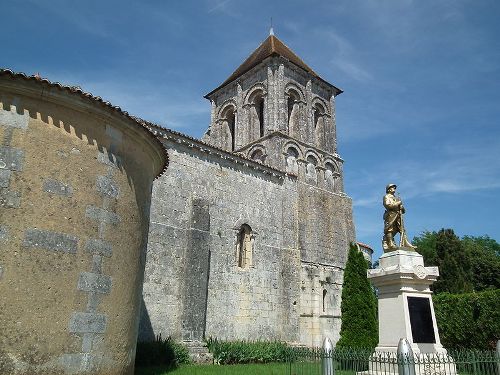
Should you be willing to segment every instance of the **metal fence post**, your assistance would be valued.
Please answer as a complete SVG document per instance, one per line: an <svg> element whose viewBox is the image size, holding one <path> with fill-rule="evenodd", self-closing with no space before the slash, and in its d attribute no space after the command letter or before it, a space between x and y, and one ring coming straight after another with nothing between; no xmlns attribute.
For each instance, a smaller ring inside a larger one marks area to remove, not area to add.
<svg viewBox="0 0 500 375"><path fill-rule="evenodd" d="M415 375L415 361L413 353L410 344L406 338L401 338L398 344L397 353L398 371L399 375Z"/></svg>
<svg viewBox="0 0 500 375"><path fill-rule="evenodd" d="M335 373L333 366L333 346L331 341L327 336L324 340L323 344L322 363L323 375L334 375Z"/></svg>
<svg viewBox="0 0 500 375"><path fill-rule="evenodd" d="M497 375L500 375L500 340L498 340L496 346L496 359L497 371Z"/></svg>

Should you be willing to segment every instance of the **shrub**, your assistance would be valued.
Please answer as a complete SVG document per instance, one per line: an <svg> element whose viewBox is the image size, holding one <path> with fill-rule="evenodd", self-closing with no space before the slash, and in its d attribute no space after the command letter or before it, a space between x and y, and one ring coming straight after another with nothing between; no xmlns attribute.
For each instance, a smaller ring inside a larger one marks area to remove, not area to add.
<svg viewBox="0 0 500 375"><path fill-rule="evenodd" d="M187 364L191 362L187 348L184 345L177 343L170 337L166 339L162 339L160 334L153 342L138 342L137 344L135 365L139 367L154 366L166 366L174 368L181 364Z"/></svg>
<svg viewBox="0 0 500 375"><path fill-rule="evenodd" d="M375 294L367 277L367 272L368 264L363 255L354 244L351 244L344 274L344 279L342 293L341 309L342 319L340 335L341 337L337 344L337 348L362 348L373 349L377 345L378 337L377 310L377 302Z"/></svg>
<svg viewBox="0 0 500 375"><path fill-rule="evenodd" d="M257 341L253 342L243 341L222 341L213 338L209 338L207 344L209 351L213 354L214 362L218 364L235 364L256 363L285 362L289 357L291 352L289 346L285 343L277 341L273 342Z"/></svg>
<svg viewBox="0 0 500 375"><path fill-rule="evenodd" d="M444 347L451 349L473 349L494 350L496 341L500 339L500 289L495 289L477 293L457 294L442 293L433 296L434 307L441 340Z"/></svg>

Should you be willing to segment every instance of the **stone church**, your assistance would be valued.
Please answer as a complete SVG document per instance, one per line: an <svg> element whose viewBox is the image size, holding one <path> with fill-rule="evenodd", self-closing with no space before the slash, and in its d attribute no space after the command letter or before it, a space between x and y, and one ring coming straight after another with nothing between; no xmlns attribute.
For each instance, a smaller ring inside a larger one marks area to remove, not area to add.
<svg viewBox="0 0 500 375"><path fill-rule="evenodd" d="M318 346L326 336L335 342L339 339L341 290L349 243L355 239L351 199L345 194L343 186L343 160L337 152L335 101L341 90L320 77L280 40L272 34L219 86L205 96L211 104L211 124L201 140L151 124L146 124L161 140L169 155L169 169L154 183L152 199L140 326L139 340L149 340L159 335L189 342L198 342L210 337L226 340L279 340L298 345Z"/></svg>

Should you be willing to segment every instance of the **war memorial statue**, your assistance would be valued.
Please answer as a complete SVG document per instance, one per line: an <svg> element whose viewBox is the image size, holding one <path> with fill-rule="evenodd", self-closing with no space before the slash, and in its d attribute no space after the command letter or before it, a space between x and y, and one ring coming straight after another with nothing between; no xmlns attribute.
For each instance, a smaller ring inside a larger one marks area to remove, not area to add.
<svg viewBox="0 0 500 375"><path fill-rule="evenodd" d="M391 183L386 186L386 193L383 198L384 211L384 236L382 242L384 253L379 259L379 264L377 268L368 270L367 275L371 282L378 290L379 341L374 354L382 358L388 353L396 353L401 339L405 342L411 355L418 359L425 358L434 358L447 353L440 340L433 304L430 287L439 275L438 267L425 267L422 255L415 251L416 247L408 241L403 218L405 211L401 198L396 195L396 185ZM381 368L371 364L367 374L377 374L395 375L399 373L396 365L387 362ZM441 373L443 364L436 360L425 372L423 368L415 370L415 375L424 375L430 373ZM455 373L454 363L449 363L451 373ZM399 244L396 244L394 236L400 234Z"/></svg>
<svg viewBox="0 0 500 375"><path fill-rule="evenodd" d="M382 241L383 253L399 249L403 249L409 251L413 251L417 248L410 243L407 237L404 225L403 216L405 209L401 200L400 197L395 195L397 185L393 184L388 184L386 187L386 193L383 198L383 204L386 209L383 216L384 222L384 236ZM394 238L397 232L400 234L400 239L399 246L395 245Z"/></svg>

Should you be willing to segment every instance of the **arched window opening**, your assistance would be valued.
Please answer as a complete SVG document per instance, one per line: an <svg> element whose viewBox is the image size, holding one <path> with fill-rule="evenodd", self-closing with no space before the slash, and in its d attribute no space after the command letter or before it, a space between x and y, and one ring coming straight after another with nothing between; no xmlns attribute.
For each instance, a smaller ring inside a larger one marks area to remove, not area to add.
<svg viewBox="0 0 500 375"><path fill-rule="evenodd" d="M325 166L325 186L327 190L334 191L335 187L335 170L334 166L330 163L326 163Z"/></svg>
<svg viewBox="0 0 500 375"><path fill-rule="evenodd" d="M264 99L265 98L261 97L257 104L258 106L258 115L260 127L260 137L263 137L264 135Z"/></svg>
<svg viewBox="0 0 500 375"><path fill-rule="evenodd" d="M297 150L293 147L289 147L287 150L286 155L286 172L291 174L298 175L298 164L297 160L299 156L299 154Z"/></svg>
<svg viewBox="0 0 500 375"><path fill-rule="evenodd" d="M253 151L250 157L253 161L254 160L261 162L264 162L265 158L265 156L262 150L260 149L256 149L258 150Z"/></svg>
<svg viewBox="0 0 500 375"><path fill-rule="evenodd" d="M325 312L326 312L327 306L327 290L325 289L323 289L322 307L322 311Z"/></svg>
<svg viewBox="0 0 500 375"><path fill-rule="evenodd" d="M264 100L263 93L260 89L253 92L250 96L248 100L248 137L249 143L256 140L264 135Z"/></svg>
<svg viewBox="0 0 500 375"><path fill-rule="evenodd" d="M300 96L294 89L290 89L287 94L288 94L287 104L288 110L288 134L293 137L297 137L299 133L299 115L300 109L299 105L300 101Z"/></svg>
<svg viewBox="0 0 500 375"><path fill-rule="evenodd" d="M227 119L230 133L231 140L231 151L234 151L235 149L235 116L234 111L231 111L228 115Z"/></svg>
<svg viewBox="0 0 500 375"><path fill-rule="evenodd" d="M248 224L243 224L238 234L237 243L238 267L242 268L246 268L252 265L252 261L253 246L254 238L253 233L251 228Z"/></svg>
<svg viewBox="0 0 500 375"><path fill-rule="evenodd" d="M314 128L316 144L319 148L325 148L325 109L321 104L317 103L314 108Z"/></svg>
<svg viewBox="0 0 500 375"><path fill-rule="evenodd" d="M307 157L306 176L306 181L312 184L316 185L317 183L317 174L316 172L317 160L311 155Z"/></svg>
<svg viewBox="0 0 500 375"><path fill-rule="evenodd" d="M213 136L217 138L216 145L223 149L227 151L235 151L235 125L236 119L234 106L229 104L223 111L220 115L218 122L218 126L219 130Z"/></svg>

